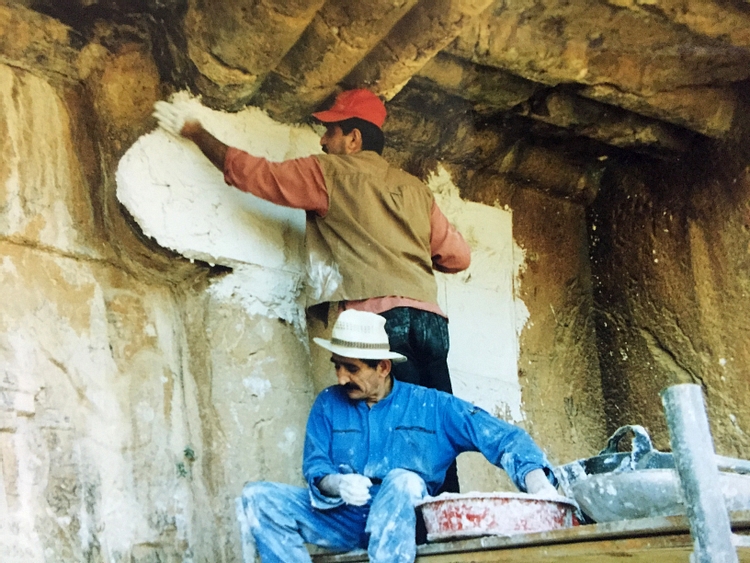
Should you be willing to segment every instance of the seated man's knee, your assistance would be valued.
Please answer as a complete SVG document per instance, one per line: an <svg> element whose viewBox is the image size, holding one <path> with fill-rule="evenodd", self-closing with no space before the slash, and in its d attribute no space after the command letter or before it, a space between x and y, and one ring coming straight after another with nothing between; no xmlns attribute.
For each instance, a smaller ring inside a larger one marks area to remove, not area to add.
<svg viewBox="0 0 750 563"><path fill-rule="evenodd" d="M277 492L274 483L264 482L249 482L243 487L242 496L242 503L250 528L257 526L264 511L270 504L269 502L277 496Z"/></svg>
<svg viewBox="0 0 750 563"><path fill-rule="evenodd" d="M275 495L276 484L270 482L261 481L257 482L249 482L244 485L242 493L243 498L245 498L254 502L259 499L263 499Z"/></svg>

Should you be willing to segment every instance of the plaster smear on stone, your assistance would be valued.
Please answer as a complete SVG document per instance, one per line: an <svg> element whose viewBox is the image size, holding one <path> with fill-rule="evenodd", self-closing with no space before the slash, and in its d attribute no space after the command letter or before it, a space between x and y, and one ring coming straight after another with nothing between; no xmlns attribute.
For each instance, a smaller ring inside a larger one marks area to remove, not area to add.
<svg viewBox="0 0 750 563"><path fill-rule="evenodd" d="M283 439L277 444L279 449L280 450L289 455L295 453L297 449L296 446L298 434L295 428L288 427L284 430Z"/></svg>
<svg viewBox="0 0 750 563"><path fill-rule="evenodd" d="M70 165L71 156L66 138L69 129L68 116L53 88L45 81L29 73L24 73L22 79L6 65L0 65L0 105L3 109L6 124L4 140L9 146L4 152L5 166L10 172L5 184L6 197L0 231L22 234L32 225L32 229L39 228L38 237L41 242L63 249L69 249L75 245L75 225L65 202L59 197L74 180Z"/></svg>
<svg viewBox="0 0 750 563"><path fill-rule="evenodd" d="M87 400L79 409L75 426L81 430L81 438L78 443L81 471L87 482L94 484L97 489L96 521L89 522L93 529L89 531L90 537L96 536L107 554L112 557L129 549L138 539L151 536L150 527L133 491L132 469L126 457L122 456L122 448L132 444L130 416L126 411L128 404L122 404L118 391L117 378L118 371L110 352L107 336L107 312L101 289L97 284L90 306L90 333L81 337L81 342L71 348L76 351L65 362ZM82 542L91 540L82 536ZM85 502L80 511L85 512ZM105 532L98 532L100 526Z"/></svg>
<svg viewBox="0 0 750 563"><path fill-rule="evenodd" d="M249 316L258 315L270 316L284 320L294 327L295 331L302 341L306 343L306 324L302 292L303 288L303 277L278 270L250 265L237 265L232 274L213 281L208 290L211 296L219 301L239 303Z"/></svg>
<svg viewBox="0 0 750 563"><path fill-rule="evenodd" d="M516 246L512 234L512 211L462 200L458 189L445 168L441 168L427 181L442 211L462 234L472 249L472 262L469 270L456 274L436 274L439 288L439 303L450 319L449 327L451 341L449 364L455 394L493 413L504 413L517 422L523 419L521 390L517 374L519 345L516 323L519 308L525 310L523 302L514 295L514 280L518 272L518 265L514 258Z"/></svg>
<svg viewBox="0 0 750 563"><path fill-rule="evenodd" d="M242 379L243 386L250 391L251 395L262 399L271 389L271 384L269 380L256 377L246 377Z"/></svg>
<svg viewBox="0 0 750 563"><path fill-rule="evenodd" d="M10 195L7 199L7 203L4 214L7 218L2 226L3 230L9 232L18 230L23 221L23 211L20 205L22 198L20 197L20 180L17 166L14 162L12 170L5 184L5 192ZM6 151L13 154L17 151Z"/></svg>
<svg viewBox="0 0 750 563"><path fill-rule="evenodd" d="M526 269L526 251L513 240L514 273L513 282L513 288L515 308L515 321L516 333L519 339L519 347L520 345L520 336L523 330L526 326L530 317L530 312L520 296L521 276Z"/></svg>
<svg viewBox="0 0 750 563"><path fill-rule="evenodd" d="M0 271L4 274L8 275L17 276L18 272L15 265L11 259L6 256L2 258L2 262L0 265Z"/></svg>
<svg viewBox="0 0 750 563"><path fill-rule="evenodd" d="M190 491L186 480L182 480L173 497L175 505L175 516L174 521L176 529L176 538L187 544L193 536L192 531L192 520L190 516L193 512L192 507ZM183 558L183 563L192 563L193 558L186 554Z"/></svg>
<svg viewBox="0 0 750 563"><path fill-rule="evenodd" d="M0 552L3 561L19 562L23 561L38 562L45 560L41 548L42 542L36 528L36 517L33 510L26 509L2 514L0 520ZM23 424L10 440L12 449L15 455L11 456L18 465L10 470L15 472L16 481L11 483L14 488L15 498L13 504L19 507L33 507L37 505L36 498L37 494L34 477L39 475L41 468L42 458L30 447L33 442L29 437L28 429ZM0 473L0 477L6 478Z"/></svg>
<svg viewBox="0 0 750 563"><path fill-rule="evenodd" d="M6 193L4 214L7 219L7 223L2 225L3 230L17 230L22 223L24 214L21 205L22 200L19 171L21 157L25 152L20 145L23 135L19 133L26 129L22 125L22 117L18 111L18 104L13 101L17 96L17 85L13 71L5 65L0 65L0 102L5 110L6 131L11 132L6 138L6 142L12 146L4 151L5 166L11 170L5 184ZM18 132L15 136L12 132ZM32 80L36 78L32 76Z"/></svg>

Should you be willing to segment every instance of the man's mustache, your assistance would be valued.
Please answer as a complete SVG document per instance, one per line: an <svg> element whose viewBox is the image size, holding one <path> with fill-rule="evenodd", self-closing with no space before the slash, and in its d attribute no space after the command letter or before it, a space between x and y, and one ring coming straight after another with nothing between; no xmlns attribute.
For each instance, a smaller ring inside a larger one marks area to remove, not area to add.
<svg viewBox="0 0 750 563"><path fill-rule="evenodd" d="M349 382L349 383L343 385L342 387L347 391L361 391L361 388L353 382Z"/></svg>

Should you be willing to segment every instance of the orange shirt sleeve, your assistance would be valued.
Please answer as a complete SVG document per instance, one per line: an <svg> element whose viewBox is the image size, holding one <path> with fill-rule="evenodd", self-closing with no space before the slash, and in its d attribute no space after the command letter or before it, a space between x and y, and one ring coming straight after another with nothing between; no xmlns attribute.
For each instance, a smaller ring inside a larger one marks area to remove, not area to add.
<svg viewBox="0 0 750 563"><path fill-rule="evenodd" d="M461 234L454 228L433 200L430 219L431 225L431 233L430 242L433 266L435 270L445 273L455 273L468 269L471 259L471 250Z"/></svg>
<svg viewBox="0 0 750 563"><path fill-rule="evenodd" d="M224 178L226 183L268 201L283 206L313 211L322 216L328 212L329 201L323 173L317 158L313 156L279 162L273 162L261 157L257 157L236 148L228 148L224 164Z"/></svg>

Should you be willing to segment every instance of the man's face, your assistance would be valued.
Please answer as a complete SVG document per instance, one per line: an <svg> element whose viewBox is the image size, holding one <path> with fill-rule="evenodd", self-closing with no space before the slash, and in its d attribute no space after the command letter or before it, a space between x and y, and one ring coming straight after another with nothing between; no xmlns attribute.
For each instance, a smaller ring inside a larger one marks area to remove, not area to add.
<svg viewBox="0 0 750 563"><path fill-rule="evenodd" d="M336 155L343 155L350 154L354 152L355 133L356 129L346 135L344 135L340 126L331 124L326 126L326 131L320 139L320 143L325 153Z"/></svg>
<svg viewBox="0 0 750 563"><path fill-rule="evenodd" d="M391 364L389 360L381 360L376 367L372 368L359 359L347 358L334 353L330 359L335 368L338 384L344 387L350 399L355 400L365 400L370 406L387 395L390 390L390 381L389 376Z"/></svg>

